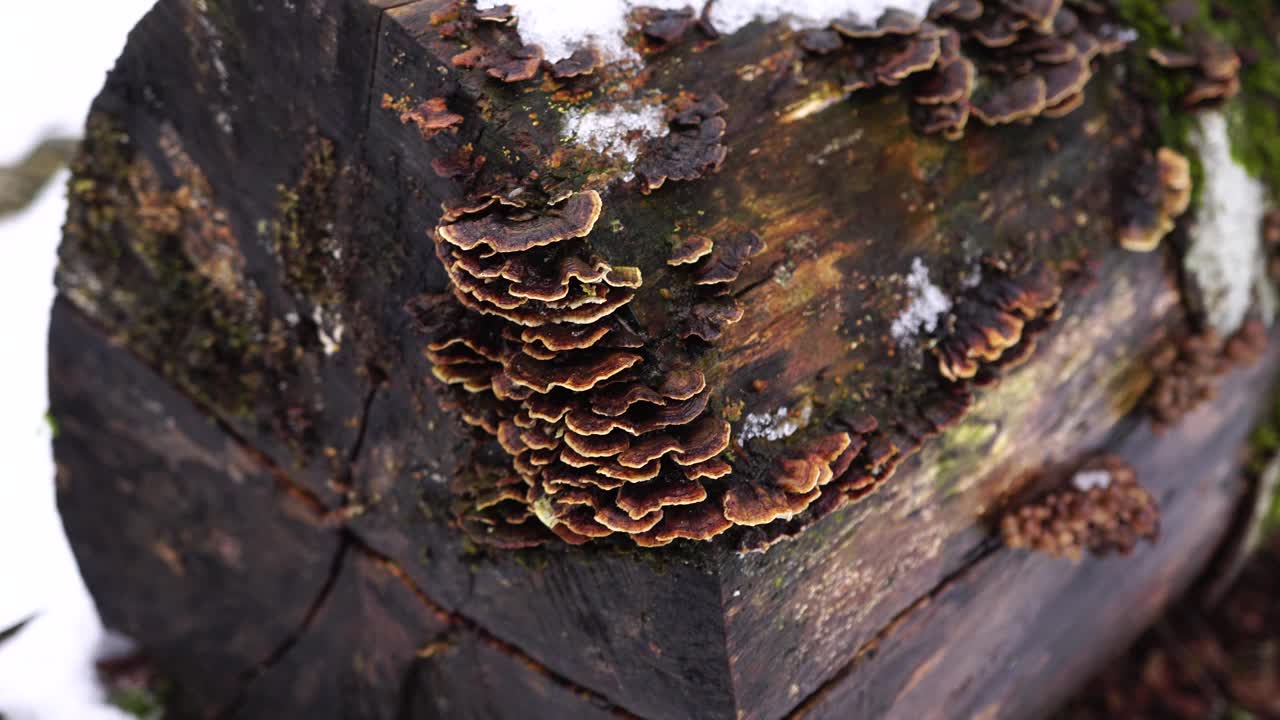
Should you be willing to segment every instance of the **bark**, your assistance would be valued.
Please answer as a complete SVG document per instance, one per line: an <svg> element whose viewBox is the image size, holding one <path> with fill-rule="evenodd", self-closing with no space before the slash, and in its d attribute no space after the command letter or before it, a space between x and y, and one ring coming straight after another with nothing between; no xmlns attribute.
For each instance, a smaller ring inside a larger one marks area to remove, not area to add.
<svg viewBox="0 0 1280 720"><path fill-rule="evenodd" d="M1152 379L1146 358L1163 340L1189 332L1175 261L1119 247L1136 174L1156 146L1149 105L1122 82L1124 57L1098 58L1081 108L1063 118L988 128L975 123L958 142L917 134L898 90L875 90L836 101L791 32L773 23L712 40L696 28L651 56L640 75L506 83L452 61L463 50L448 3L342 0L264 5L164 0L140 24L93 110L74 172L49 350L60 509L83 573L107 624L137 639L172 682L175 717L556 717L749 718L873 716L1032 717L1058 702L1195 577L1229 527L1245 490L1236 462L1277 360L1273 342L1258 365L1228 375L1216 399L1158 436L1139 403ZM463 421L471 397L437 381L406 303L451 289L432 240L444 204L519 185L533 196L597 190L605 199L589 248L615 267L638 267L645 278L625 312L655 364L695 366L707 379L708 417L730 422L732 475L711 488L770 487L783 463L875 416L867 447L890 448L873 492L821 499L794 517L649 549L617 536L572 547L548 532L539 548L490 548L466 533L465 481L480 467L510 462L490 437ZM1074 563L1001 547L992 531L1001 510L1105 450L1122 456L1159 501L1163 539L1127 557ZM722 98L726 157L714 173L714 143L649 142L634 165L563 140L565 109L655 91L676 106L680 95ZM1061 316L1028 319L1023 365L985 364L975 379L948 380L935 353L955 321L996 286L1032 296L1037 276L1061 298ZM743 317L699 338L679 337L715 299L667 260L682 238L703 234L727 249L748 230L764 241L728 288ZM921 292L918 265L953 303L936 328L893 329ZM507 36L471 43L520 66Z"/></svg>

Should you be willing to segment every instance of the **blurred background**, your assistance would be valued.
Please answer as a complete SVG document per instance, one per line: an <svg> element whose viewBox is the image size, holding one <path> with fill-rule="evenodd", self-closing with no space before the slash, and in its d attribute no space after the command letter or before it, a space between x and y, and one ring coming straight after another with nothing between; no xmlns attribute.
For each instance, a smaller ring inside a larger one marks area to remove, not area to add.
<svg viewBox="0 0 1280 720"><path fill-rule="evenodd" d="M48 316L54 294L52 280L65 205L65 161L81 131L90 105L134 26L154 0L63 0L59 2L7 2L0 6L0 195L0 246L12 253L0 265L0 326L5 334L0 346L0 444L6 461L0 472L0 715L9 720L87 720L134 717L108 705L95 679L94 657L124 652L124 640L104 637L92 603L81 580L58 517L53 488L54 468L50 448L52 428L45 418L47 403L45 356Z"/></svg>

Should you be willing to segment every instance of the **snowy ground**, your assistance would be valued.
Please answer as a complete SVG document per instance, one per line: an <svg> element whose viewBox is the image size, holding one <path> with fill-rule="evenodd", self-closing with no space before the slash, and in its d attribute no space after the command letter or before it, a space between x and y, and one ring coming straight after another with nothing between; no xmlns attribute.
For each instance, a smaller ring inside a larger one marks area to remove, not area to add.
<svg viewBox="0 0 1280 720"><path fill-rule="evenodd" d="M53 296L52 276L65 206L64 172L42 191L36 202L23 213L0 221L0 245L11 252L0 268L0 326L5 330L0 378L0 447L6 462L0 474L0 629L35 614L36 619L0 648L0 714L12 720L94 720L125 717L102 704L92 675L91 658L100 641L101 627L78 573L55 508L48 429L43 418L47 404L45 355L48 315ZM16 163L46 135L78 135L90 103L124 44L127 33L151 4L151 0L64 0L54 3L7 1L0 5L0 167Z"/></svg>

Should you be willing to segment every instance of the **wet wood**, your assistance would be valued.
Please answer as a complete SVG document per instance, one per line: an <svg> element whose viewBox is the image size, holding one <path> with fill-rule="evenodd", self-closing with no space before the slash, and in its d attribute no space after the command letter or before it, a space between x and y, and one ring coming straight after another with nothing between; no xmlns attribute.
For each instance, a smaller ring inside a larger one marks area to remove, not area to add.
<svg viewBox="0 0 1280 720"><path fill-rule="evenodd" d="M487 158L481 179L539 176L549 186L620 171L562 142L564 102L536 84L505 85L450 62L461 47L431 20L446 2L300 2L259 10L233 3L163 0L139 26L92 114L75 174L51 343L52 412L59 424L60 507L83 570L109 624L137 638L181 690L180 710L198 717L225 707L244 717L535 717L764 718L918 706L975 709L1002 702L1011 718L1033 709L1009 700L1013 686L989 675L967 685L957 669L903 693L908 664L999 643L1031 656L1052 645L1063 663L1086 673L1109 649L1000 619L1056 611L1080 594L1119 614L1132 598L1191 577L1206 556L1176 550L1210 545L1225 529L1238 487L1212 484L1159 443L1124 445L1134 466L1158 472L1162 489L1197 482L1213 512L1189 513L1188 495L1168 493L1167 542L1148 554L1073 570L991 547L987 515L1031 473L1116 441L1148 380L1141 356L1163 332L1184 322L1175 282L1160 254L1129 254L1114 244L1113 206L1145 142L1136 106L1104 62L1082 109L1058 122L973 131L958 144L915 136L894 93L869 93L807 115L791 111L814 90L793 73L798 50L782 27L757 25L717 42L688 42L651 57L643 91L718 93L727 101L727 158L719 174L643 194L623 185L608 194L592 247L611 262L639 266L646 280L632 305L640 328L664 330L680 312L662 293L675 284L667 262L673 225L714 235L749 227L767 244L733 287L747 313L700 356L720 415L732 419L740 468L763 473L788 444L742 439L744 419L809 407L794 442L830 429L836 414L857 406L890 423L920 410L941 382L925 342L897 341L889 328L911 299L907 278L919 261L947 294L960 296L980 256L1015 250L1073 271L1062 313L1028 363L982 391L963 419L906 461L879 491L757 554L738 551L751 534L642 551L623 543L501 551L474 546L454 524L448 483L475 461L474 435L446 405L403 306L411 297L448 288L429 236L444 202L466 194L466 179L437 170L466 147ZM395 107L443 97L461 125L427 137ZM1199 458L1226 457L1247 421L1212 414L1187 432L1218 432ZM1080 639L1110 627L1114 614L1072 616ZM1223 390L1226 403L1252 398L1238 383ZM110 469L111 482L86 482L98 466ZM866 657L875 640L900 652ZM980 639L951 629L988 627Z"/></svg>

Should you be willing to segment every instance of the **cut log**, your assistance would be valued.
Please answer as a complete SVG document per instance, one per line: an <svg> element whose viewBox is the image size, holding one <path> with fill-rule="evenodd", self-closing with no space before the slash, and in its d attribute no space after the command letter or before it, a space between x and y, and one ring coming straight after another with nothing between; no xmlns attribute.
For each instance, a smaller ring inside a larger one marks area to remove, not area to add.
<svg viewBox="0 0 1280 720"><path fill-rule="evenodd" d="M1151 352L1201 326L1166 255L1126 251L1119 238L1160 239L1186 206L1191 170L1157 149L1151 102L1125 83L1125 45L1082 7L1071 31L1028 19L972 32L1037 35L1036 57L1072 54L1054 33L1072 33L1092 54L1056 62L1057 104L1039 74L993 93L1000 71L983 65L979 90L946 32L972 26L944 18L903 31L846 24L815 37L770 21L718 36L688 13L636 12L643 72L588 57L541 64L502 11L433 0L339 0L268 5L162 0L138 27L94 107L74 170L49 351L63 521L106 623L137 639L172 682L177 717L549 717L748 718L881 716L1030 717L1061 698L1203 567L1246 491L1233 471L1280 350L1263 336L1255 369L1233 369L1217 400L1156 437L1145 418ZM1159 501L1163 540L1128 557L1074 565L999 546L999 513L1106 450L1122 457ZM952 104L993 123L942 121ZM898 84L917 65L935 74Z"/></svg>

